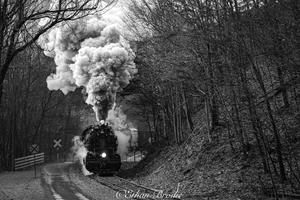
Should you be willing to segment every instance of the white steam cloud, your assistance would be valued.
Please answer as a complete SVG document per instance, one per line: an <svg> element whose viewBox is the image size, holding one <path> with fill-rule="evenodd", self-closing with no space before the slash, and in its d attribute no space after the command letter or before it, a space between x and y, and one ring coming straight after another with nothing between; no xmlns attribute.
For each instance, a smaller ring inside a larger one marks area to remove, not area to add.
<svg viewBox="0 0 300 200"><path fill-rule="evenodd" d="M73 144L72 151L74 154L74 158L79 161L80 164L82 168L82 172L85 176L93 174L87 170L84 163L84 159L86 158L88 151L85 146L83 142L81 141L79 136L75 136L72 140Z"/></svg>
<svg viewBox="0 0 300 200"><path fill-rule="evenodd" d="M111 125L117 137L118 143L118 147L117 152L122 156L123 156L128 152L128 148L130 145L130 143L133 144L137 142L137 134L135 137L132 130L136 130L133 124L129 121L128 121L126 116L122 110L121 107L116 107L118 108L113 109L108 112L107 122Z"/></svg>

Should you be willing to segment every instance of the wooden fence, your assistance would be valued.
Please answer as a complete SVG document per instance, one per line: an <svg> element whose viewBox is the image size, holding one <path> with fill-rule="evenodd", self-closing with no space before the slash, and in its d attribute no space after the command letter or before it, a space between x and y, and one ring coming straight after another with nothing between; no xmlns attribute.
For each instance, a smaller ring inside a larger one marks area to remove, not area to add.
<svg viewBox="0 0 300 200"><path fill-rule="evenodd" d="M15 170L19 170L25 168L39 164L45 163L44 162L44 152L40 153L27 156L14 159L14 168Z"/></svg>

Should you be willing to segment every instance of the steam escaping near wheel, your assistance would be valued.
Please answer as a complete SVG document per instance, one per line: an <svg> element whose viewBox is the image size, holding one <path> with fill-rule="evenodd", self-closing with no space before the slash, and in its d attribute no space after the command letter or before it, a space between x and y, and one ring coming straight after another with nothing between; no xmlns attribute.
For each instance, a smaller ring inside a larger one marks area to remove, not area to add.
<svg viewBox="0 0 300 200"><path fill-rule="evenodd" d="M80 163L82 172L85 176L91 175L92 173L87 170L85 165L84 163L84 159L86 158L88 151L84 144L81 140L79 136L75 136L72 140L73 144L72 151L74 155L73 157Z"/></svg>
<svg viewBox="0 0 300 200"><path fill-rule="evenodd" d="M108 112L116 101L116 93L120 91L127 86L137 71L134 61L135 55L128 42L121 35L120 25L113 24L109 21L94 16L92 17L64 23L50 31L48 38L44 38L41 42L45 50L45 54L53 57L57 66L55 74L51 74L47 79L47 85L50 90L60 90L65 94L79 87L83 87L86 94L87 94L86 103L91 105L96 115L97 121L106 120Z"/></svg>

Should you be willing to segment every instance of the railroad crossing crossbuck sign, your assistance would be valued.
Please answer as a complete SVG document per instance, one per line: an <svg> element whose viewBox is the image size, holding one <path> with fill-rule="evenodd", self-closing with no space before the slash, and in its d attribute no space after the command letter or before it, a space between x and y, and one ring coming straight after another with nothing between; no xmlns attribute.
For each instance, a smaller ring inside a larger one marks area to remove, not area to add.
<svg viewBox="0 0 300 200"><path fill-rule="evenodd" d="M29 151L33 154L35 154L39 152L39 146L37 144L33 144L29 147Z"/></svg>
<svg viewBox="0 0 300 200"><path fill-rule="evenodd" d="M63 141L60 139L56 139L58 140L54 139L53 141L54 143L53 147L57 149L57 150L61 148L62 146L61 142Z"/></svg>

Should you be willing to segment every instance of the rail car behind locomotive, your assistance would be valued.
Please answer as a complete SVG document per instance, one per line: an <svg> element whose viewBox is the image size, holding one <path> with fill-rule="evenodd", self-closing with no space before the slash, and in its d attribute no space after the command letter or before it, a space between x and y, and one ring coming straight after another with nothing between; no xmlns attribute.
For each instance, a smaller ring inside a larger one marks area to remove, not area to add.
<svg viewBox="0 0 300 200"><path fill-rule="evenodd" d="M85 129L81 136L81 140L85 143L84 144L88 151L87 155L84 161L87 169L91 172L102 174L112 174L116 172L120 169L121 163L121 158L119 154L117 154L117 138L114 134L112 128L108 125L103 123L103 124L89 126L87 129Z"/></svg>

